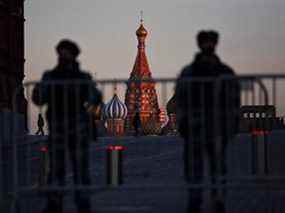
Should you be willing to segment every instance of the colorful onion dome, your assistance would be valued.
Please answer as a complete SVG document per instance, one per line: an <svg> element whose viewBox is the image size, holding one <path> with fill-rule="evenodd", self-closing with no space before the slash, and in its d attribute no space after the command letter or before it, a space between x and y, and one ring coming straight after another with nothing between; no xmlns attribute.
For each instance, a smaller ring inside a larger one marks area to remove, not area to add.
<svg viewBox="0 0 285 213"><path fill-rule="evenodd" d="M119 99L116 93L115 93L112 99L105 105L104 112L104 118L107 119L125 119L127 115L127 106L121 101Z"/></svg>
<svg viewBox="0 0 285 213"><path fill-rule="evenodd" d="M140 38L146 38L146 37L148 33L143 24L143 11L141 11L140 26L137 30L136 33L137 37Z"/></svg>
<svg viewBox="0 0 285 213"><path fill-rule="evenodd" d="M136 35L139 37L146 37L148 33L146 29L145 28L142 23L141 24L137 31L136 30Z"/></svg>

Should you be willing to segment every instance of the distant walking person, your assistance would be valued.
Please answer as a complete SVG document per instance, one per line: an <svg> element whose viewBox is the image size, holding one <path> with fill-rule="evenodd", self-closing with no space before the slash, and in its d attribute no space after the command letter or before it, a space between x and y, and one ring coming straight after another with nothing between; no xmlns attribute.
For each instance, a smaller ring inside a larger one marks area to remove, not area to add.
<svg viewBox="0 0 285 213"><path fill-rule="evenodd" d="M101 103L101 94L97 89L90 75L81 70L76 59L80 52L79 46L70 40L63 40L57 45L56 49L58 56L58 63L56 67L49 71L45 72L40 82L33 91L32 99L36 105L41 106L46 104L48 108L46 114L49 130L49 141L48 146L50 163L49 167L48 184L53 184L57 182L59 186L65 186L65 179L67 163L66 160L68 150L73 172L73 180L75 185L88 185L91 183L89 171L89 143L93 138L90 136L93 132L90 126L91 123L87 108L96 107ZM63 209L63 194L50 192L48 195L48 203L43 213L62 213ZM78 213L91 213L90 198L86 193L75 191L75 202L78 208Z"/></svg>
<svg viewBox="0 0 285 213"><path fill-rule="evenodd" d="M177 107L177 114L178 130L185 141L184 152L185 178L188 182L194 184L201 184L203 180L204 162L206 158L205 153L209 163L211 180L213 184L217 182L215 177L219 174L224 176L226 173L226 149L228 141L232 139L238 130L238 124L240 101L240 94L238 81L236 80L234 71L228 66L223 63L215 53L215 50L218 43L218 33L214 31L202 31L198 33L197 42L200 49L192 63L183 69L177 81L176 87ZM202 190L190 190L189 196L189 212L197 213L201 213L202 195ZM222 199L218 199L216 190L212 190L211 194L214 201L214 212L224 213L225 209Z"/></svg>
<svg viewBox="0 0 285 213"><path fill-rule="evenodd" d="M140 114L139 111L136 111L135 115L133 119L133 126L135 131L135 135L136 137L139 136L140 132L141 124Z"/></svg>
<svg viewBox="0 0 285 213"><path fill-rule="evenodd" d="M38 115L38 119L37 126L38 124L38 129L36 133L36 135L40 135L44 136L44 129L43 129L45 122L44 124L44 120L40 112Z"/></svg>

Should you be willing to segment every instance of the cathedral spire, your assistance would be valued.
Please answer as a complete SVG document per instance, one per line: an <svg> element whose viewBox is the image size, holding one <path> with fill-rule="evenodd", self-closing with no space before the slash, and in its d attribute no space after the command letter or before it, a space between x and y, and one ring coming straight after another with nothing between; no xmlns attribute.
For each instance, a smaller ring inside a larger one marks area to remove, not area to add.
<svg viewBox="0 0 285 213"><path fill-rule="evenodd" d="M142 124L142 128L146 127L150 121L150 119L156 118L157 120L158 116L159 110L156 91L155 88L155 83L152 78L151 73L147 59L145 51L145 41L148 33L144 25L142 13L141 12L140 25L138 29L137 28L136 34L138 41L138 46L137 54L134 66L129 79L127 83L127 90L125 98L125 102L127 106L128 110L127 120L126 125L128 130L132 130L132 121L134 118L136 112L139 112Z"/></svg>
<svg viewBox="0 0 285 213"><path fill-rule="evenodd" d="M140 14L140 23L143 24L143 11L141 9Z"/></svg>
<svg viewBox="0 0 285 213"><path fill-rule="evenodd" d="M148 34L148 33L144 26L142 18L141 20L140 27L137 29L136 34L138 39L139 45L139 47L145 47L145 40Z"/></svg>
<svg viewBox="0 0 285 213"><path fill-rule="evenodd" d="M137 55L133 69L131 75L134 78L138 79L143 78L147 78L151 77L151 74L147 59L145 51L145 43L148 32L144 26L142 13L141 12L140 25L138 29L137 28L136 34L138 41L138 47L137 45L138 50Z"/></svg>

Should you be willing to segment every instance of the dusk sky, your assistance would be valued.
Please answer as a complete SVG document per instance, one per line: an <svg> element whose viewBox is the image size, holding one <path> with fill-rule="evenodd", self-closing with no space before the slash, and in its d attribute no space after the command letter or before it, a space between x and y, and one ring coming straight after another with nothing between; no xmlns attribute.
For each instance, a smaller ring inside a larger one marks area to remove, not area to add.
<svg viewBox="0 0 285 213"><path fill-rule="evenodd" d="M88 71L98 79L128 78L135 60L137 49L137 42L135 32L139 26L140 10L144 10L144 24L149 32L146 49L149 62L153 77L176 77L182 68L192 60L197 49L195 37L198 31L202 29L214 29L219 31L221 36L218 53L225 62L234 68L238 74L261 73L285 73L285 14L285 0L177 0L173 1L165 0L81 0L25 0L26 29L26 76L25 81L39 80L44 70L54 67L56 60L54 47L61 38L69 38L78 42L82 49L80 60L82 64L82 68ZM281 115L285 115L284 93L278 92L278 110ZM30 123L35 129L36 123L36 111L32 110L34 120ZM161 98L160 90L158 92L159 100L165 103ZM173 88L168 92L168 97L173 92ZM123 89L120 98L124 98Z"/></svg>
<svg viewBox="0 0 285 213"><path fill-rule="evenodd" d="M221 40L218 51L223 61L232 66L238 74L249 73L285 73L285 26L285 0L178 0L174 1L162 0L99 0L85 0L81 1L75 0L26 0L25 5L26 27L26 81L39 79L43 71L54 66L56 62L56 56L54 50L55 45L61 38L69 38L78 42L82 49L80 60L82 64L82 68L89 71L98 78L127 78L131 71L135 59L137 42L135 32L139 25L139 18L140 10L144 10L144 23L149 32L147 40L147 53L150 66L154 77L176 77L183 66L191 61L197 49L195 39L197 31L201 29L217 29L221 35Z"/></svg>

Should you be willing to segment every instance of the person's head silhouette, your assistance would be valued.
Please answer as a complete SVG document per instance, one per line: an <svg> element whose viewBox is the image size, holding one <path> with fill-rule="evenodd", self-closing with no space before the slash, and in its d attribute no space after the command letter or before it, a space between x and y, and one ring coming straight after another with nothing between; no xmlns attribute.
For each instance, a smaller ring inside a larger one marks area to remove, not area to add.
<svg viewBox="0 0 285 213"><path fill-rule="evenodd" d="M58 55L58 61L60 65L67 65L72 63L76 61L76 59L79 55L81 51L80 50L80 49L76 43L70 40L66 39L64 39L59 42L56 47L56 51Z"/></svg>
<svg viewBox="0 0 285 213"><path fill-rule="evenodd" d="M202 52L203 53L207 54L211 54L215 53L215 50L218 43L219 37L219 36L218 32L212 30L210 31L200 31L197 36L197 43L199 47Z"/></svg>

